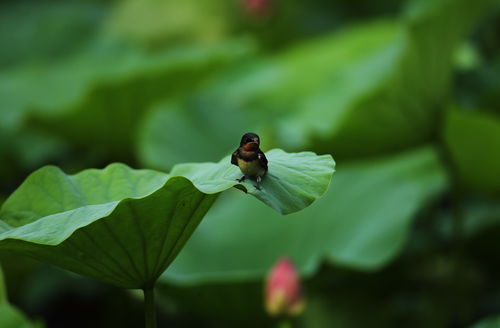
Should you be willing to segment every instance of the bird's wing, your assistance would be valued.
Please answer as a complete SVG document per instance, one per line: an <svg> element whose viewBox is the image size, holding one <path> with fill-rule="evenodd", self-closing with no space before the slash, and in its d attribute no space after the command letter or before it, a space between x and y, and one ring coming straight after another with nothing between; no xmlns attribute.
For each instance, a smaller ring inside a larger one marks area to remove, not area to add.
<svg viewBox="0 0 500 328"><path fill-rule="evenodd" d="M268 161L264 153L259 149L258 154L258 158L260 161L260 162L267 172L268 168Z"/></svg>
<svg viewBox="0 0 500 328"><path fill-rule="evenodd" d="M233 153L231 157L231 164L238 166L237 157L238 153L238 149L234 152Z"/></svg>

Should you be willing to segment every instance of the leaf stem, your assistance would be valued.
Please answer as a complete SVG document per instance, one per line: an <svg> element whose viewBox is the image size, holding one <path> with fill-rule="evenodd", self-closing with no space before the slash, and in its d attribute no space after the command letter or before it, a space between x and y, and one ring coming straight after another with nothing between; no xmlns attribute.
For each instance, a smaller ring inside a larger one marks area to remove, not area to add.
<svg viewBox="0 0 500 328"><path fill-rule="evenodd" d="M144 288L143 290L144 294L144 299L145 319L145 328L157 328L157 324L156 309L154 297L154 284L153 286Z"/></svg>

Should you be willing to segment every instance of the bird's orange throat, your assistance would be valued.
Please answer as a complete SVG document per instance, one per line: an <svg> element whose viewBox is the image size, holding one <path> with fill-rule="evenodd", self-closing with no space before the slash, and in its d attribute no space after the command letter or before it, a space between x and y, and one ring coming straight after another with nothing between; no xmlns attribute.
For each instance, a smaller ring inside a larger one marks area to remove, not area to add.
<svg viewBox="0 0 500 328"><path fill-rule="evenodd" d="M245 144L241 147L246 151L254 151L258 150L259 147L257 143L253 142L249 142Z"/></svg>

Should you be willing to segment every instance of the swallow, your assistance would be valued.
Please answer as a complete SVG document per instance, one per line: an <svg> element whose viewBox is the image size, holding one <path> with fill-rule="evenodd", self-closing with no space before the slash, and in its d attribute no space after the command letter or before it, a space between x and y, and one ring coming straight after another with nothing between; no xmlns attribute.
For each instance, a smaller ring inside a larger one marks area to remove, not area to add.
<svg viewBox="0 0 500 328"><path fill-rule="evenodd" d="M243 178L237 179L238 182L243 182L246 177L257 182L256 188L260 191L260 183L268 170L268 162L266 156L259 148L260 142L259 136L254 133L247 133L242 136L240 143L240 147L235 150L231 157L231 164L238 166L243 174Z"/></svg>

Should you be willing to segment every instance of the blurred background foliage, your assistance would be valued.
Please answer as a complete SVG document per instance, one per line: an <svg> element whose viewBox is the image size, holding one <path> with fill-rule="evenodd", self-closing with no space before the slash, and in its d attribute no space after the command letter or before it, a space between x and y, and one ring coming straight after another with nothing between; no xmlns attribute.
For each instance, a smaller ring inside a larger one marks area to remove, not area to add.
<svg viewBox="0 0 500 328"><path fill-rule="evenodd" d="M304 278L307 301L306 311L295 323L297 327L460 327L498 327L500 308L499 261L500 209L500 2L492 0L327 1L241 0L126 0L120 1L78 0L8 1L0 2L0 204L32 170L46 164L59 164L67 173L120 161L130 165L168 171L175 163L214 161L233 151L245 131L260 133L264 151L276 147L291 151L310 150L335 156L338 171L326 196L301 213L281 217L253 199L227 192L218 200L170 269L164 273L159 287L160 327L272 327L277 323L264 313L262 288L265 275L280 256L291 257ZM136 327L142 325L141 299L134 291L122 291L10 253L0 253L10 304L0 284L0 327L39 326L42 322L48 327Z"/></svg>

